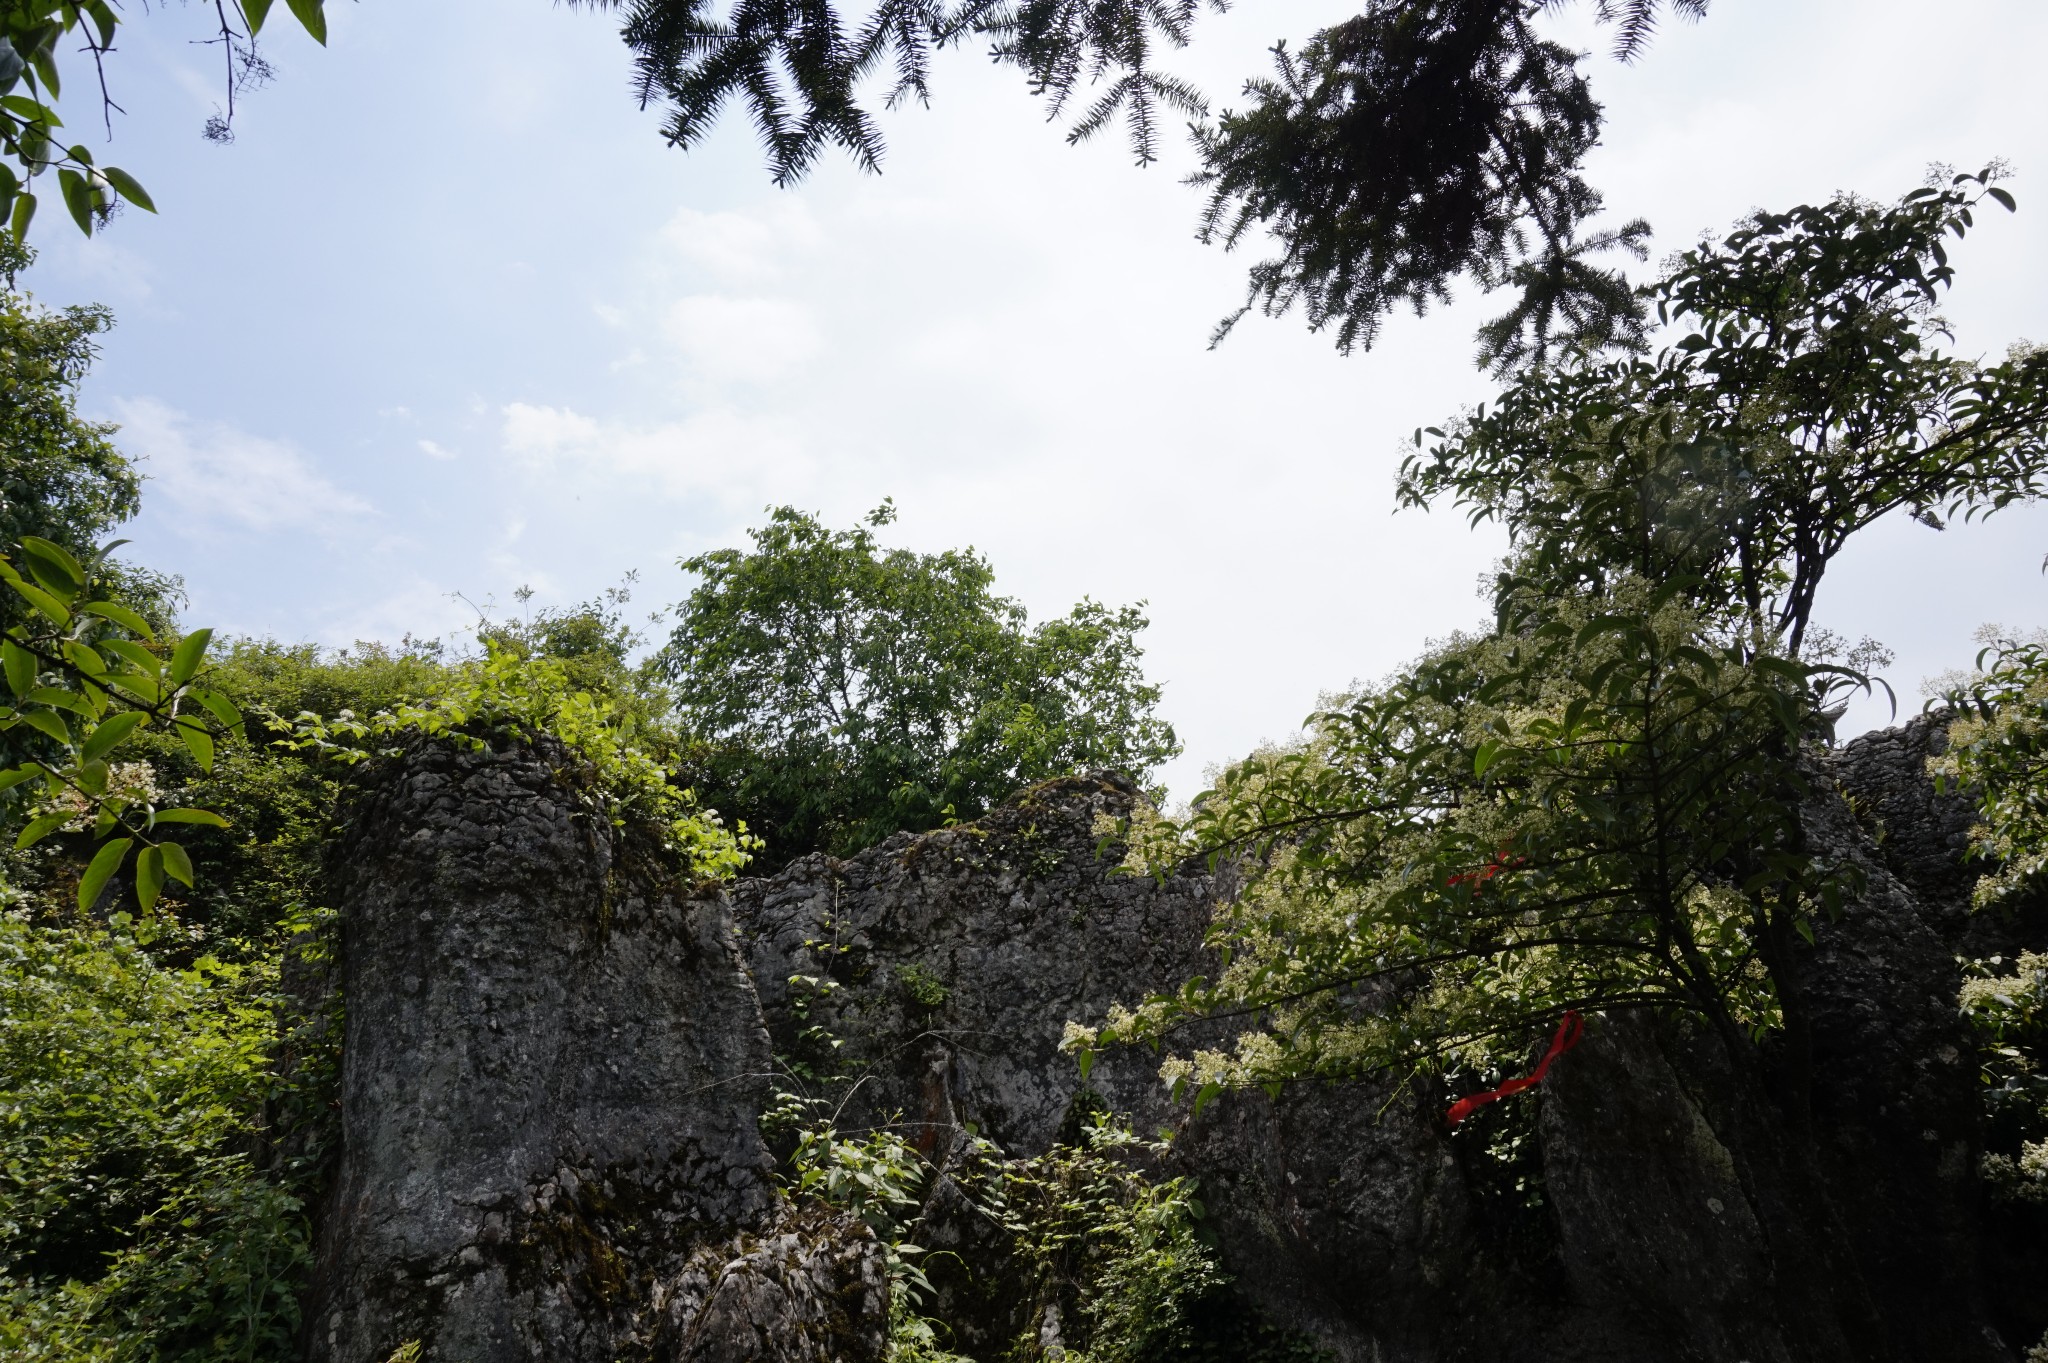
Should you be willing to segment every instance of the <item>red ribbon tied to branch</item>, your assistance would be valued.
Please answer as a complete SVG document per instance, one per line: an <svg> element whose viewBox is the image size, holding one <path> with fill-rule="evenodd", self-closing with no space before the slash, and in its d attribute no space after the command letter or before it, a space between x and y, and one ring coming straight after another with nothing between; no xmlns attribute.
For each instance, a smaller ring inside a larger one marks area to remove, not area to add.
<svg viewBox="0 0 2048 1363"><path fill-rule="evenodd" d="M1564 1015L1547 1051L1533 1071L1527 1076L1508 1080L1497 1088L1472 1095L1458 1101L1447 1112L1448 1124L1455 1126L1483 1106L1520 1092L1541 1082L1545 1077L1551 1065L1558 1057L1578 1044L1583 1032L1583 1022L1579 1013L1567 1010Z"/></svg>

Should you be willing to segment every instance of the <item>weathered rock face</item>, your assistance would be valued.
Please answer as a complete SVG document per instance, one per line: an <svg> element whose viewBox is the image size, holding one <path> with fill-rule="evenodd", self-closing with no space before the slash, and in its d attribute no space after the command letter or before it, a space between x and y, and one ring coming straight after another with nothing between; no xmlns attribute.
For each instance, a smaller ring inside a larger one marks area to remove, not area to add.
<svg viewBox="0 0 2048 1363"><path fill-rule="evenodd" d="M1813 1063L1739 1077L1716 1042L1669 1018L1605 1017L1539 1090L1448 1132L1441 1094L1416 1084L1358 1083L1226 1097L1195 1118L1169 1104L1145 1052L1105 1056L1086 1083L1059 1044L1062 1028L1209 970L1202 930L1230 884L1194 869L1161 882L1115 873L1100 821L1131 811L1137 791L1108 775L1049 783L973 825L895 839L847 861L812 857L720 896L694 896L642 845L588 814L575 761L551 744L473 753L426 745L380 772L336 857L347 1015L341 1168L323 1223L306 1347L317 1363L380 1363L409 1339L434 1360L878 1361L887 1306L880 1247L859 1224L781 1201L758 1125L776 1060L838 1069L839 1129L897 1128L935 1164L920 1237L954 1347L991 1361L1032 1331L1002 1247L951 1175L976 1131L1018 1156L1042 1153L1103 1101L1144 1130L1177 1130L1161 1172L1194 1175L1240 1308L1348 1363L1632 1363L1649 1358L1719 1363L2009 1363L2048 1326L2048 1226L1978 1206L1976 1070L1957 1017L1958 956L2048 946L2048 914L1994 920L1968 913L1967 804L1934 793L1923 768L1938 726L1923 721L1853 743L1825 763L1807 821L1813 849L1860 866L1866 888L1804 955L1798 982Z"/></svg>
<svg viewBox="0 0 2048 1363"><path fill-rule="evenodd" d="M342 975L347 1005L340 1169L322 1223L306 1350L322 1363L380 1363L408 1340L442 1363L611 1363L618 1359L878 1359L887 1310L880 1249L863 1226L817 1215L796 1218L778 1197L756 1121L765 1101L770 1055L758 1005L737 957L723 901L690 897L656 855L591 813L581 792L588 779L565 749L548 742L479 753L426 744L388 765L365 793L336 857L333 884L343 919Z"/></svg>
<svg viewBox="0 0 2048 1363"><path fill-rule="evenodd" d="M1440 1095L1368 1083L1229 1097L1194 1121L1168 1109L1144 1054L1099 1064L1092 1086L1145 1130L1176 1122L1175 1167L1198 1177L1223 1259L1245 1301L1349 1363L1511 1359L1611 1363L1643 1359L1750 1360L2003 1360L2032 1342L2029 1312L2048 1306L2048 1286L1988 1291L1975 1179L1976 1077L1957 1015L1957 955L1992 929L1966 913L1968 805L1935 794L1923 768L1934 728L1926 721L1851 744L1827 763L1808 821L1815 849L1861 865L1868 888L1806 955L1801 982L1812 1034L1811 1095L1812 1133L1785 1116L1807 1106L1737 1081L1712 1040L1648 1018L1601 1019L1543 1090L1488 1121L1524 1124L1520 1156L1478 1120L1447 1132ZM860 1082L841 1125L900 1123L942 1164L968 1122L1019 1154L1051 1143L1084 1086L1057 1042L1064 1019L1096 1020L1111 1001L1133 1001L1206 969L1200 933L1223 886L1195 873L1161 883L1117 875L1097 847L1097 816L1127 812L1135 792L1112 778L1043 786L974 826L893 840L847 861L811 858L734 891L735 910L778 1050L799 1055L813 1026L836 1034ZM940 1299L969 1351L1015 1337L1016 1323L964 1288ZM934 1192L934 1237L973 1262L972 1218L947 1215L944 1179Z"/></svg>

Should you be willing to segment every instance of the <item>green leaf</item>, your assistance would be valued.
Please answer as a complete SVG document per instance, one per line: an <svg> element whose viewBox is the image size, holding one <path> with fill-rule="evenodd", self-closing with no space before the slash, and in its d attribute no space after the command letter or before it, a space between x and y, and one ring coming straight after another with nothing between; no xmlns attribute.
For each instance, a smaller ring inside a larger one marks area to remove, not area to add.
<svg viewBox="0 0 2048 1363"><path fill-rule="evenodd" d="M306 30L317 42L324 46L327 40L327 29L322 0L287 0L288 7Z"/></svg>
<svg viewBox="0 0 2048 1363"><path fill-rule="evenodd" d="M146 640L154 639L154 632L145 619L128 607L109 601L92 601L78 608L81 613L91 614L107 620Z"/></svg>
<svg viewBox="0 0 2048 1363"><path fill-rule="evenodd" d="M98 724L86 738L81 748L82 759L89 761L101 758L129 736L144 720L142 713L130 711L116 715Z"/></svg>
<svg viewBox="0 0 2048 1363"><path fill-rule="evenodd" d="M101 172L122 198L151 213L157 212L152 200L141 184L125 171L115 167L105 167Z"/></svg>
<svg viewBox="0 0 2048 1363"><path fill-rule="evenodd" d="M152 676L136 673L132 674L114 674L105 679L108 685L130 693L149 705L162 703L163 690L159 682Z"/></svg>
<svg viewBox="0 0 2048 1363"><path fill-rule="evenodd" d="M27 582L16 574L7 578L9 585L32 606L61 629L69 628L71 621L71 615L64 605L44 590Z"/></svg>
<svg viewBox="0 0 2048 1363"><path fill-rule="evenodd" d="M72 740L71 734L63 719L48 709L24 711L21 716L22 721L59 742L68 746Z"/></svg>
<svg viewBox="0 0 2048 1363"><path fill-rule="evenodd" d="M103 639L97 642L100 649L120 659L130 667L146 675L160 672L163 665L162 660L139 645L130 641L115 639Z"/></svg>
<svg viewBox="0 0 2048 1363"><path fill-rule="evenodd" d="M259 33L275 0L241 0L243 15L246 20L250 36L254 37Z"/></svg>
<svg viewBox="0 0 2048 1363"><path fill-rule="evenodd" d="M133 840L125 837L108 841L96 853L80 881L78 889L78 902L81 912L90 914L107 882L118 869L124 860Z"/></svg>
<svg viewBox="0 0 2048 1363"><path fill-rule="evenodd" d="M1809 921L1805 917L1795 918L1793 925L1795 929L1808 946L1814 946L1816 942L1814 931Z"/></svg>
<svg viewBox="0 0 2048 1363"><path fill-rule="evenodd" d="M173 686L181 686L195 675L203 658L213 631L209 628L193 631L180 641L171 659L170 679Z"/></svg>
<svg viewBox="0 0 2048 1363"><path fill-rule="evenodd" d="M213 811L197 808L179 807L157 811L153 819L154 824L190 824L226 828L230 826L227 820Z"/></svg>
<svg viewBox="0 0 2048 1363"><path fill-rule="evenodd" d="M69 604L85 584L85 572L74 557L55 543L35 536L26 536L20 542L24 557L28 560L30 571L52 594Z"/></svg>
<svg viewBox="0 0 2048 1363"><path fill-rule="evenodd" d="M212 736L201 726L187 719L180 718L176 725L179 737L203 770L211 772L214 760L215 746Z"/></svg>
<svg viewBox="0 0 2048 1363"><path fill-rule="evenodd" d="M15 846L17 850L23 850L35 844L70 820L74 816L69 810L42 815L28 824L17 838Z"/></svg>
<svg viewBox="0 0 2048 1363"><path fill-rule="evenodd" d="M194 885L194 869L188 853L180 844L167 842L159 845L165 870L169 877L177 880L189 888Z"/></svg>
<svg viewBox="0 0 2048 1363"><path fill-rule="evenodd" d="M68 166L59 168L58 176L61 193L67 208L82 232L89 237L93 231L92 199L90 185L82 174Z"/></svg>
<svg viewBox="0 0 2048 1363"><path fill-rule="evenodd" d="M1503 748L1503 743L1499 740L1487 740L1480 744L1475 755L1474 764L1474 777L1483 776L1486 771L1495 761Z"/></svg>
<svg viewBox="0 0 2048 1363"><path fill-rule="evenodd" d="M4 666L7 683L13 694L18 697L24 696L35 687L39 669L35 657L12 640L0 641L0 666Z"/></svg>
<svg viewBox="0 0 2048 1363"><path fill-rule="evenodd" d="M217 718L227 730L233 733L241 734L244 721L242 714L232 702L218 692L210 691L196 691L188 694Z"/></svg>
<svg viewBox="0 0 2048 1363"><path fill-rule="evenodd" d="M98 653L88 646L68 639L62 646L62 652L68 662L87 678L95 680L105 679L107 672L105 661Z"/></svg>
<svg viewBox="0 0 2048 1363"><path fill-rule="evenodd" d="M91 718L91 707L83 697L71 691L54 687L36 687L26 698L29 703L63 710Z"/></svg>
<svg viewBox="0 0 2048 1363"><path fill-rule="evenodd" d="M4 791L44 773L45 769L40 764L31 763L23 766L0 772L0 791Z"/></svg>
<svg viewBox="0 0 2048 1363"><path fill-rule="evenodd" d="M33 193L23 192L15 201L10 217L9 229L17 241L25 241L29 227L37 208L37 199Z"/></svg>
<svg viewBox="0 0 2048 1363"><path fill-rule="evenodd" d="M138 902L144 914L151 912L161 893L164 880L163 858L159 849L155 847L146 847L138 854L135 871L135 885Z"/></svg>

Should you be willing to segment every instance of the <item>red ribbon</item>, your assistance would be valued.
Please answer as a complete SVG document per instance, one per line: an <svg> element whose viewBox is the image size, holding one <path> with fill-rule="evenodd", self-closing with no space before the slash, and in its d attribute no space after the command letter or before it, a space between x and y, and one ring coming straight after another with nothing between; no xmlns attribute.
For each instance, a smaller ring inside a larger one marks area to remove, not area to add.
<svg viewBox="0 0 2048 1363"><path fill-rule="evenodd" d="M1577 1045L1583 1033L1583 1020L1577 1012L1568 1010L1561 1021L1548 1050L1536 1067L1529 1075L1509 1080L1497 1088L1462 1098L1448 1110L1447 1119L1451 1127L1456 1125L1481 1107L1532 1087L1543 1080L1553 1062L1562 1054Z"/></svg>

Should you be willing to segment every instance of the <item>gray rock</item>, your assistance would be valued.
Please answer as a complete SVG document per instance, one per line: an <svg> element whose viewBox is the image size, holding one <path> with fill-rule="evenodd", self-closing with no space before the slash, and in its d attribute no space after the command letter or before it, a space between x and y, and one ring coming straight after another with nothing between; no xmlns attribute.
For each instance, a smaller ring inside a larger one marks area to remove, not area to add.
<svg viewBox="0 0 2048 1363"><path fill-rule="evenodd" d="M1968 1047L1957 1020L1955 950L1969 931L1966 803L1934 794L1923 767L1939 729L1928 721L1854 743L1819 768L1807 835L1818 852L1861 866L1867 887L1806 953L1801 972L1813 1065L1781 1092L1733 1075L1725 1052L1675 1019L1595 1018L1585 1041L1517 1111L1537 1156L1514 1167L1528 1188L1499 1187L1502 1167L1468 1125L1454 1136L1442 1124L1443 1094L1367 1082L1225 1097L1196 1119L1167 1105L1146 1052L1105 1059L1092 1086L1143 1129L1176 1128L1171 1170L1197 1176L1216 1240L1242 1299L1347 1363L1522 1359L1571 1362L1946 1359L1982 1363L2008 1358L1985 1309L1974 1186L1977 1104ZM1037 1153L1069 1125L1083 1083L1056 1043L1064 1020L1097 1021L1110 1002L1136 1000L1210 968L1200 939L1212 907L1231 887L1194 869L1161 883L1115 875L1096 820L1129 811L1137 793L1118 779L1096 775L1042 786L976 824L889 842L851 859L810 858L734 890L735 911L778 1051L801 1057L812 1027L835 1033L855 1077L841 1125L900 1125L942 1167L969 1123L1016 1153ZM1018 1329L970 1280L1001 1281L1000 1258L983 1258L939 1305L969 1345L1015 1339ZM949 1201L943 1176L927 1213L936 1241L967 1259L997 1251ZM790 976L832 981L823 994Z"/></svg>
<svg viewBox="0 0 2048 1363"><path fill-rule="evenodd" d="M591 775L562 747L547 740L477 752L421 743L372 778L336 851L331 879L342 916L342 975L346 1006L340 1167L322 1221L306 1352L320 1363L379 1363L410 1339L441 1363L525 1360L601 1363L632 1357L802 1359L875 1357L884 1325L879 1249L864 1226L815 1218L793 1222L770 1179L772 1161L755 1125L767 1091L769 1044L720 899L693 897L648 840L618 834L590 800Z"/></svg>

